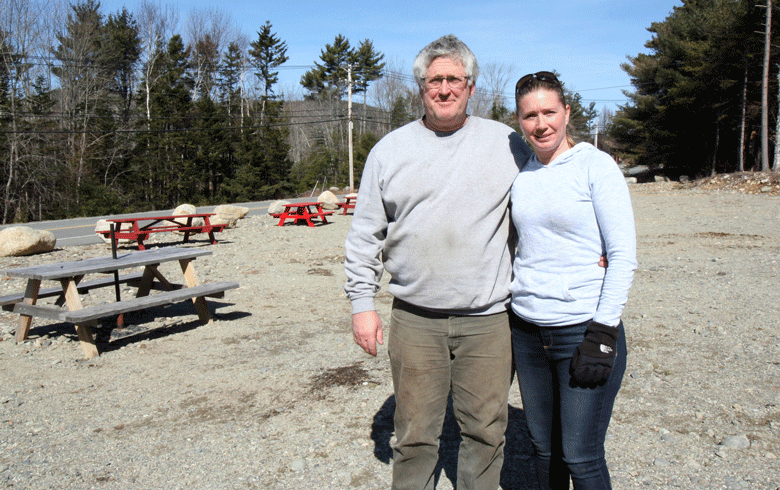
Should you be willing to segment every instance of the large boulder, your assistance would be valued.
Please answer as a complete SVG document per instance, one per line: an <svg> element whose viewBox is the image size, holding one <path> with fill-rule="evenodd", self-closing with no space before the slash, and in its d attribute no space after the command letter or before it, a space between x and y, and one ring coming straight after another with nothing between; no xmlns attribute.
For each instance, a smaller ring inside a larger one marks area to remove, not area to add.
<svg viewBox="0 0 780 490"><path fill-rule="evenodd" d="M16 226L3 229L0 233L0 256L23 256L52 251L56 244L56 239L53 233L45 230L36 230L32 228L24 226Z"/></svg>
<svg viewBox="0 0 780 490"><path fill-rule="evenodd" d="M246 207L231 205L221 205L216 207L214 211L215 216L210 217L210 224L226 224L229 229L235 227L238 220L244 218L250 210Z"/></svg>
<svg viewBox="0 0 780 490"><path fill-rule="evenodd" d="M329 191L324 191L318 196L317 202L322 203L322 208L328 210L333 210L338 209L338 197L333 192Z"/></svg>
<svg viewBox="0 0 780 490"><path fill-rule="evenodd" d="M103 235L103 232L110 232L110 225L111 223L103 219L101 219L96 222L95 232L102 241L107 244L111 244L110 235ZM120 239L117 243L122 244L130 243L133 241L129 239ZM115 224L115 229L120 225ZM127 225L125 225L125 230L127 230Z"/></svg>
<svg viewBox="0 0 780 490"><path fill-rule="evenodd" d="M183 204L174 209L172 215L175 216L184 215L197 214L197 211L194 205L188 204ZM193 226L201 226L205 224L204 218L193 218L191 224ZM188 219L177 219L176 221L181 224L186 224Z"/></svg>
<svg viewBox="0 0 780 490"><path fill-rule="evenodd" d="M280 200L273 202L269 205L268 212L270 214L278 214L284 212L284 207L286 204L290 204L290 201L284 200Z"/></svg>

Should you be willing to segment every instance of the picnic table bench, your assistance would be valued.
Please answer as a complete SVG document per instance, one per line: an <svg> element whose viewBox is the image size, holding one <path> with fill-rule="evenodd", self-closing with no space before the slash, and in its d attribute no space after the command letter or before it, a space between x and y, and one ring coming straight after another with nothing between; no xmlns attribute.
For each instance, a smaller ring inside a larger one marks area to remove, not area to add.
<svg viewBox="0 0 780 490"><path fill-rule="evenodd" d="M200 284L195 271L193 262L196 257L212 254L208 250L176 247L168 247L152 250L133 252L119 256L115 259L111 256L94 258L70 262L62 262L1 271L6 276L27 279L26 292L3 296L0 301L3 307L19 314L19 324L15 334L18 343L27 338L33 317L38 317L74 323L85 355L88 359L99 354L90 328L97 325L97 319L192 299L201 324L205 324L211 321L205 297L222 297L225 291L240 287L236 282L212 282ZM102 273L107 274L136 267L143 267L143 272L119 276L119 281L138 287L136 298L87 306L82 305L79 293L116 284L113 277L104 277L81 284L81 279L88 274ZM161 263L178 261L184 276L186 286L170 283L158 269ZM36 304L39 298L56 296L57 300L53 306ZM60 281L60 287L40 289L42 280ZM164 291L153 295L149 294L152 289Z"/></svg>
<svg viewBox="0 0 780 490"><path fill-rule="evenodd" d="M278 226L283 226L288 219L295 223L299 221L305 221L309 227L316 227L312 219L319 220L326 225L328 222L326 217L332 215L334 211L322 211L322 203L318 202L302 202L300 203L294 203L284 204L284 211L280 213L272 213L271 215L280 219Z"/></svg>
<svg viewBox="0 0 780 490"><path fill-rule="evenodd" d="M214 233L223 231L227 224L211 224L210 219L215 213L194 214L163 216L122 218L106 219L110 223L115 223L114 238L117 244L123 239L133 240L137 242L139 250L145 250L144 242L152 233L169 232L179 232L184 234L183 242L187 243L191 234L202 233L207 233L212 245L217 243ZM96 231L106 238L110 238L110 230ZM197 218L203 219L203 224L193 224L193 220Z"/></svg>

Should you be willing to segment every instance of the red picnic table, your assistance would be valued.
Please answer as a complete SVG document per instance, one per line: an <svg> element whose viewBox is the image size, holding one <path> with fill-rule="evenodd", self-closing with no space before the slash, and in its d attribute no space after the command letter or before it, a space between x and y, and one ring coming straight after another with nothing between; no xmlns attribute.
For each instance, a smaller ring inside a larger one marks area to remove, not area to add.
<svg viewBox="0 0 780 490"><path fill-rule="evenodd" d="M190 234L201 233L207 233L212 244L218 243L213 233L222 231L228 225L224 224L211 225L208 219L216 213L194 214L148 217L125 218L111 219L105 220L117 224L114 233L114 237L117 243L122 239L128 239L137 241L139 250L145 250L144 242L151 233L164 232L184 232L184 243L188 242ZM203 218L203 224L193 224L193 220L197 218ZM97 232L110 238L110 230ZM141 226L140 222L148 222Z"/></svg>
<svg viewBox="0 0 780 490"><path fill-rule="evenodd" d="M348 195L344 197L345 201L342 203L338 203L338 206L343 209L343 215L347 214L348 209L355 209L355 202L357 198L357 195Z"/></svg>
<svg viewBox="0 0 780 490"><path fill-rule="evenodd" d="M314 227L315 225L312 219L320 219L324 225L328 223L326 216L333 214L333 211L322 211L322 203L318 202L302 202L300 203L294 203L284 204L284 211L281 213L275 213L271 215L280 218L278 226L283 226L288 219L296 223L300 220L305 220L309 227Z"/></svg>

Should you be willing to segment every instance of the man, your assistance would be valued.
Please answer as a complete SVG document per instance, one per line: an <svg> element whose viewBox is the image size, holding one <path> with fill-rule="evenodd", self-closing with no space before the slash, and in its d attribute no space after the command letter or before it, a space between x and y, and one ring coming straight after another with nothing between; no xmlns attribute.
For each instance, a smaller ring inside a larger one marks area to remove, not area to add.
<svg viewBox="0 0 780 490"><path fill-rule="evenodd" d="M474 55L465 44L450 34L432 42L418 54L413 69L425 110L424 117L386 135L374 148L366 161L351 229L346 240L346 293L352 303L354 341L374 357L384 340L382 323L373 304L384 268L391 276L389 291L394 297L388 346L396 402L393 489L432 489L440 436L450 391L462 438L458 461L457 485L458 489L497 490L503 457L511 367L511 343L507 312L512 254L509 242L509 191L514 178L531 153L518 134L504 124L467 115L468 100L474 93L478 69Z"/></svg>

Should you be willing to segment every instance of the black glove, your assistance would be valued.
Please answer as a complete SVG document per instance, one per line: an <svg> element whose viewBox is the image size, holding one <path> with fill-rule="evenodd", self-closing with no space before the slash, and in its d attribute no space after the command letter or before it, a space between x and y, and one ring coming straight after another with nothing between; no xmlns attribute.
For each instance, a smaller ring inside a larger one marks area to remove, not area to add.
<svg viewBox="0 0 780 490"><path fill-rule="evenodd" d="M584 340L575 350L570 367L570 373L574 380L581 384L598 384L607 380L611 373L616 354L615 349L619 333L618 328L591 321L586 331Z"/></svg>

